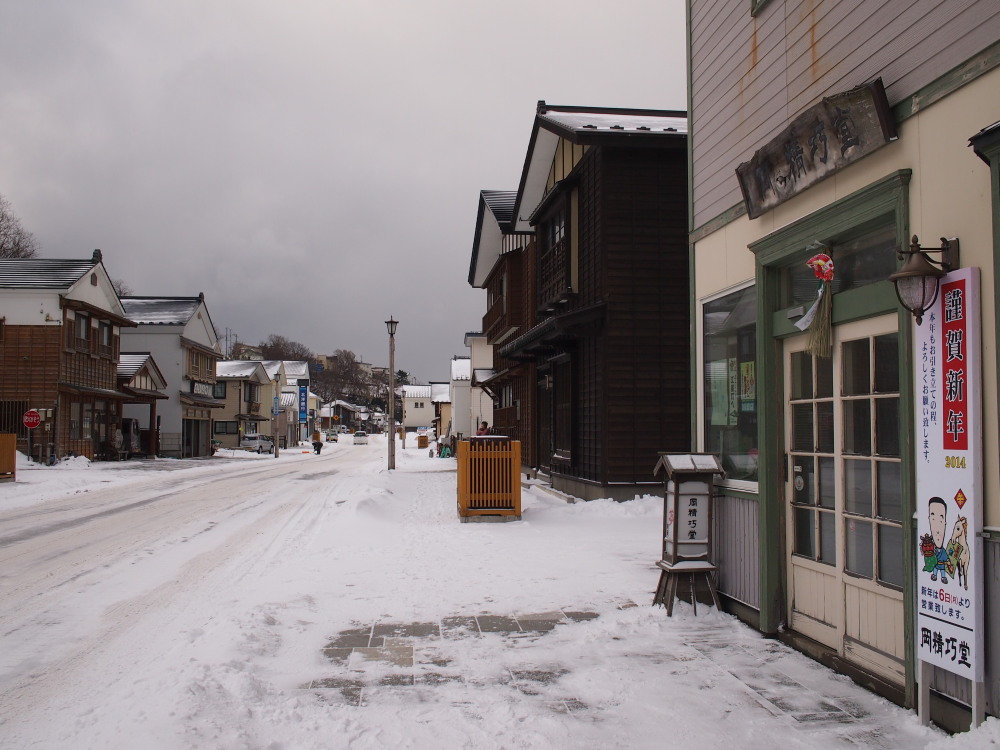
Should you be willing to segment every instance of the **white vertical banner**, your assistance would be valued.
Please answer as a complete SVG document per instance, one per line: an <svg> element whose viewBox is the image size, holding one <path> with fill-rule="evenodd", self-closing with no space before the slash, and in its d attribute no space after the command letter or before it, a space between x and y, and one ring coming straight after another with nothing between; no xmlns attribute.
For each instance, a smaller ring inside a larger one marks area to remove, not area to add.
<svg viewBox="0 0 1000 750"><path fill-rule="evenodd" d="M979 268L966 268L949 273L941 279L938 300L914 329L915 365L915 456L917 533L916 592L917 622L916 645L918 659L982 683L985 663L983 621L983 559L981 539L983 519L981 317Z"/></svg>

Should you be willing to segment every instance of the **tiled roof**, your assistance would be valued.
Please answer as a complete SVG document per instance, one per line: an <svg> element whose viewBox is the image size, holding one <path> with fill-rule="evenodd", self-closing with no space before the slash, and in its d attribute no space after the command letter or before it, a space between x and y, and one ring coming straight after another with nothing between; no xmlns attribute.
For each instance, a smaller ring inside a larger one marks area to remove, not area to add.
<svg viewBox="0 0 1000 750"><path fill-rule="evenodd" d="M124 297L120 298L126 313L126 317L140 324L171 325L179 325L186 324L195 313L198 307L205 299L200 295L196 297Z"/></svg>
<svg viewBox="0 0 1000 750"><path fill-rule="evenodd" d="M432 393L431 400L435 403L450 403L450 383L431 383Z"/></svg>
<svg viewBox="0 0 1000 750"><path fill-rule="evenodd" d="M18 259L0 259L0 288L47 289L66 290L94 268L98 261L92 259L84 260L68 260L41 258L20 258Z"/></svg>
<svg viewBox="0 0 1000 750"><path fill-rule="evenodd" d="M509 224L513 215L513 209L517 193L512 191L483 190L481 193L484 202L502 228L505 224Z"/></svg>
<svg viewBox="0 0 1000 750"><path fill-rule="evenodd" d="M501 254L504 237L512 231L513 211L517 195L515 191L481 190L468 281L471 286L481 287Z"/></svg>
<svg viewBox="0 0 1000 750"><path fill-rule="evenodd" d="M122 378L126 377L131 378L137 373L150 358L150 353L146 352L142 353L120 353L117 367L117 377Z"/></svg>

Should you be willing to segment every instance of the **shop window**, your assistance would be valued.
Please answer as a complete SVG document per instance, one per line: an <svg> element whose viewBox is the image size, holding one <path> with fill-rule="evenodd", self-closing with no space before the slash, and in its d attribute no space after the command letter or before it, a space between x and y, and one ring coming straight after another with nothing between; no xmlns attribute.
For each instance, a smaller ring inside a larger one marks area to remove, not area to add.
<svg viewBox="0 0 1000 750"><path fill-rule="evenodd" d="M829 254L834 263L835 275L831 283L831 291L836 294L883 282L897 269L896 250L896 230L893 216L888 214L860 226L843 235L825 242L816 241L807 246L803 252L806 258L812 252ZM812 269L803 262L795 264L784 270L784 306L811 305L816 299L818 283Z"/></svg>
<svg viewBox="0 0 1000 750"><path fill-rule="evenodd" d="M752 286L703 304L704 341L705 451L719 454L729 480L757 481L758 468L756 374L756 290Z"/></svg>

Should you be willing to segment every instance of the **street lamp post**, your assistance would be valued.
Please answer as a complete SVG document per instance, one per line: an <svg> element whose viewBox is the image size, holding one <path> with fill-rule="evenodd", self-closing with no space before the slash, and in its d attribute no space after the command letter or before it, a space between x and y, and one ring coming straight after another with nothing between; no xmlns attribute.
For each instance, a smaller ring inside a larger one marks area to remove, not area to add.
<svg viewBox="0 0 1000 750"><path fill-rule="evenodd" d="M389 424L388 439L388 470L395 470L395 426L394 422L395 402L394 396L395 384L394 355L394 336L398 322L390 316L389 320L385 321L389 337L390 348L389 367L390 371L388 401L388 420Z"/></svg>

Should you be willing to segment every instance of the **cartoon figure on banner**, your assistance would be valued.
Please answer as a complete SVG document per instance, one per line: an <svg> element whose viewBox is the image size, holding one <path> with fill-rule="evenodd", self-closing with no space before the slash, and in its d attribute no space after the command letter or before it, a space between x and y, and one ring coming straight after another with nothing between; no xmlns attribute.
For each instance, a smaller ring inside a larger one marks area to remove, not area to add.
<svg viewBox="0 0 1000 750"><path fill-rule="evenodd" d="M953 532L947 548L947 555L954 569L958 584L968 590L968 571L970 556L967 534L968 530L968 523L966 517L960 515L955 524Z"/></svg>
<svg viewBox="0 0 1000 750"><path fill-rule="evenodd" d="M805 264L813 269L814 275L819 281L816 300L805 314L795 325L800 331L810 330L806 350L815 356L829 358L832 353L832 296L831 285L835 270L832 258L827 253L816 253ZM816 242L809 245L807 250L827 247L821 243Z"/></svg>
<svg viewBox="0 0 1000 750"><path fill-rule="evenodd" d="M920 541L920 549L925 561L923 572L931 572L931 581L937 581L940 572L942 583L947 584L949 574L953 574L953 566L949 569L949 559L947 549L945 548L947 520L947 505L942 497L932 497L928 502L928 522L931 534L924 534Z"/></svg>

